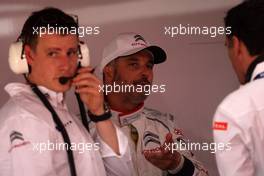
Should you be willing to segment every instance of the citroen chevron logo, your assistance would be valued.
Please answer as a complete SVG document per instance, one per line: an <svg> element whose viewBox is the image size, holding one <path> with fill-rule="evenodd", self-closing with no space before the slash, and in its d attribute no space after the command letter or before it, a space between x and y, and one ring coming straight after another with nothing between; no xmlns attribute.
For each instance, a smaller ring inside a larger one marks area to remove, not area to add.
<svg viewBox="0 0 264 176"><path fill-rule="evenodd" d="M143 135L143 139L145 147L149 142L150 142L157 143L155 144L161 145L160 141L159 136L149 131L145 131Z"/></svg>
<svg viewBox="0 0 264 176"><path fill-rule="evenodd" d="M10 135L10 139L11 143L15 140L19 140L24 141L24 139L22 133L16 131L12 131Z"/></svg>
<svg viewBox="0 0 264 176"><path fill-rule="evenodd" d="M135 35L134 37L136 42L140 40L141 40L145 43L146 43L145 39L140 35Z"/></svg>

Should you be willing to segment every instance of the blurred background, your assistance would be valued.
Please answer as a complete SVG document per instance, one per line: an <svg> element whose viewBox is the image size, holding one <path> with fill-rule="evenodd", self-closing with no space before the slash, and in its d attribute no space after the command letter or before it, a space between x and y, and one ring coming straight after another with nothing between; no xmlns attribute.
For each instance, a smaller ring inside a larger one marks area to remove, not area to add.
<svg viewBox="0 0 264 176"><path fill-rule="evenodd" d="M163 93L152 93L146 102L146 106L157 109L164 112L168 112L176 116L178 120L178 126L184 131L185 135L191 142L206 143L212 143L212 120L216 107L227 94L236 89L239 85L228 58L224 43L225 39L225 35L217 35L215 38L210 35L174 35L174 37L165 34L165 27L179 26L181 24L187 26L197 26L202 27L223 26L223 19L227 10L242 1L240 0L110 0L112 1L104 0L93 1L89 0L77 1L66 0L62 1L46 0L0 0L0 42L1 53L0 76L0 108L8 99L8 95L4 90L4 86L10 82L24 82L23 76L19 75L14 75L10 70L8 64L8 50L11 43L16 40L19 35L25 20L29 16L31 12L50 6L59 8L70 14L76 14L79 18L79 26L85 26L98 27L99 34L94 34L86 35L80 39L87 43L90 49L91 59L91 66L97 66L101 59L103 47L115 36L119 33L126 32L135 32L140 34L152 43L162 47L167 53L168 58L166 62L154 67L155 84L166 84L166 91ZM209 151L193 151L198 159L208 168L210 175L217 176L218 174L215 161L214 154ZM71 109L76 113L78 113L77 103L72 93L68 93L67 100Z"/></svg>

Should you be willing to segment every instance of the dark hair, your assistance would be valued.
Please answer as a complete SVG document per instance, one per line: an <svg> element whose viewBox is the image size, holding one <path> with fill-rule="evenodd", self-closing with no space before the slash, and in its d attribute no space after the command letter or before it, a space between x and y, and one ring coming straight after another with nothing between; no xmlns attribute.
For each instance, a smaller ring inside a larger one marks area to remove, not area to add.
<svg viewBox="0 0 264 176"><path fill-rule="evenodd" d="M225 27L231 27L231 34L226 35L229 39L233 36L236 36L239 40L243 41L247 48L251 56L257 55L264 54L264 1L262 0L247 0L229 10L224 20L225 20Z"/></svg>
<svg viewBox="0 0 264 176"><path fill-rule="evenodd" d="M43 9L39 11L33 12L28 18L24 24L22 31L19 37L19 39L23 41L23 43L29 45L34 50L37 44L38 34L34 34L34 29L42 27L49 27L47 26L54 27L66 27L69 31L72 27L77 28L78 28L78 22L71 16L65 13L61 10L56 8L50 7Z"/></svg>

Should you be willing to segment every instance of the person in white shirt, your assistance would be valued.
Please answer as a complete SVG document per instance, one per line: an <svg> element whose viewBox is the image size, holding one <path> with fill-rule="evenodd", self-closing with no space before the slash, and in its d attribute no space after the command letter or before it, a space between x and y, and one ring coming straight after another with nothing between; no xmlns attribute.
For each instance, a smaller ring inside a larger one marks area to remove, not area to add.
<svg viewBox="0 0 264 176"><path fill-rule="evenodd" d="M264 141L264 70L264 20L264 1L250 0L243 2L229 10L225 18L225 26L231 28L231 34L227 34L226 39L226 43L228 54L235 72L241 85L239 88L227 96L218 107L214 116L213 125L214 139L216 143L221 143L228 144L230 148L216 152L216 159L219 172L221 176L262 176L264 173L264 155L263 151Z"/></svg>
<svg viewBox="0 0 264 176"><path fill-rule="evenodd" d="M52 32L50 27L62 27L66 29L78 28L78 24L73 17L56 8L46 8L31 14L25 22L18 42L23 41L23 53L29 67L29 72L26 74L27 84L19 83L14 83L8 84L5 88L11 97L5 105L0 109L0 136L1 140L0 151L0 175L7 176L82 176L92 175L94 176L117 175L121 176L130 175L131 164L128 142L125 136L110 120L111 114L104 105L104 99L103 94L99 92L98 87L101 83L100 80L93 75L91 67L84 67L77 70L79 54L79 41L78 34L74 34L65 32L61 33L44 34L40 35L40 32ZM65 100L65 94L71 87L75 87L75 91L79 94L80 98L89 110L89 116L95 123L96 131L91 136L79 118L69 112ZM38 31L34 30L42 29Z"/></svg>

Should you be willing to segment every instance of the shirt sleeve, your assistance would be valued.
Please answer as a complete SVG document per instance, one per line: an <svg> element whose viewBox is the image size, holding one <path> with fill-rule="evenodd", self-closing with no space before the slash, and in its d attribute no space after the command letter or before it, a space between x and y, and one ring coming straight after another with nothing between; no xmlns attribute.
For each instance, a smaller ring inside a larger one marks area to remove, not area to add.
<svg viewBox="0 0 264 176"><path fill-rule="evenodd" d="M0 175L4 175L9 176L9 175L16 176L37 176L35 175L44 176L55 176L56 174L54 168L53 168L51 151L47 150L47 146L43 145L49 140L49 131L46 125L41 124L41 122L34 119L24 117L18 113L17 117L12 117L5 121L4 124L1 124L0 133L1 142L0 153L1 158L0 159Z"/></svg>
<svg viewBox="0 0 264 176"><path fill-rule="evenodd" d="M213 122L213 129L214 139L217 145L221 144L226 147L221 150L216 151L216 159L219 172L221 176L231 175L248 176L254 176L254 168L252 160L250 156L249 148L248 147L250 142L245 132L245 128L241 126L241 122L237 121L240 119L245 119L242 117L240 118L234 117L234 115L220 108L218 108L215 114Z"/></svg>
<svg viewBox="0 0 264 176"><path fill-rule="evenodd" d="M111 147L104 142L100 137L99 135L95 134L95 141L99 143L100 143L100 150L104 163L106 171L108 176L124 176L124 175L128 176L132 175L133 165L131 155L128 144L128 141L126 137L120 129L116 126L115 127L117 135L120 153L120 155L118 155L113 151Z"/></svg>

